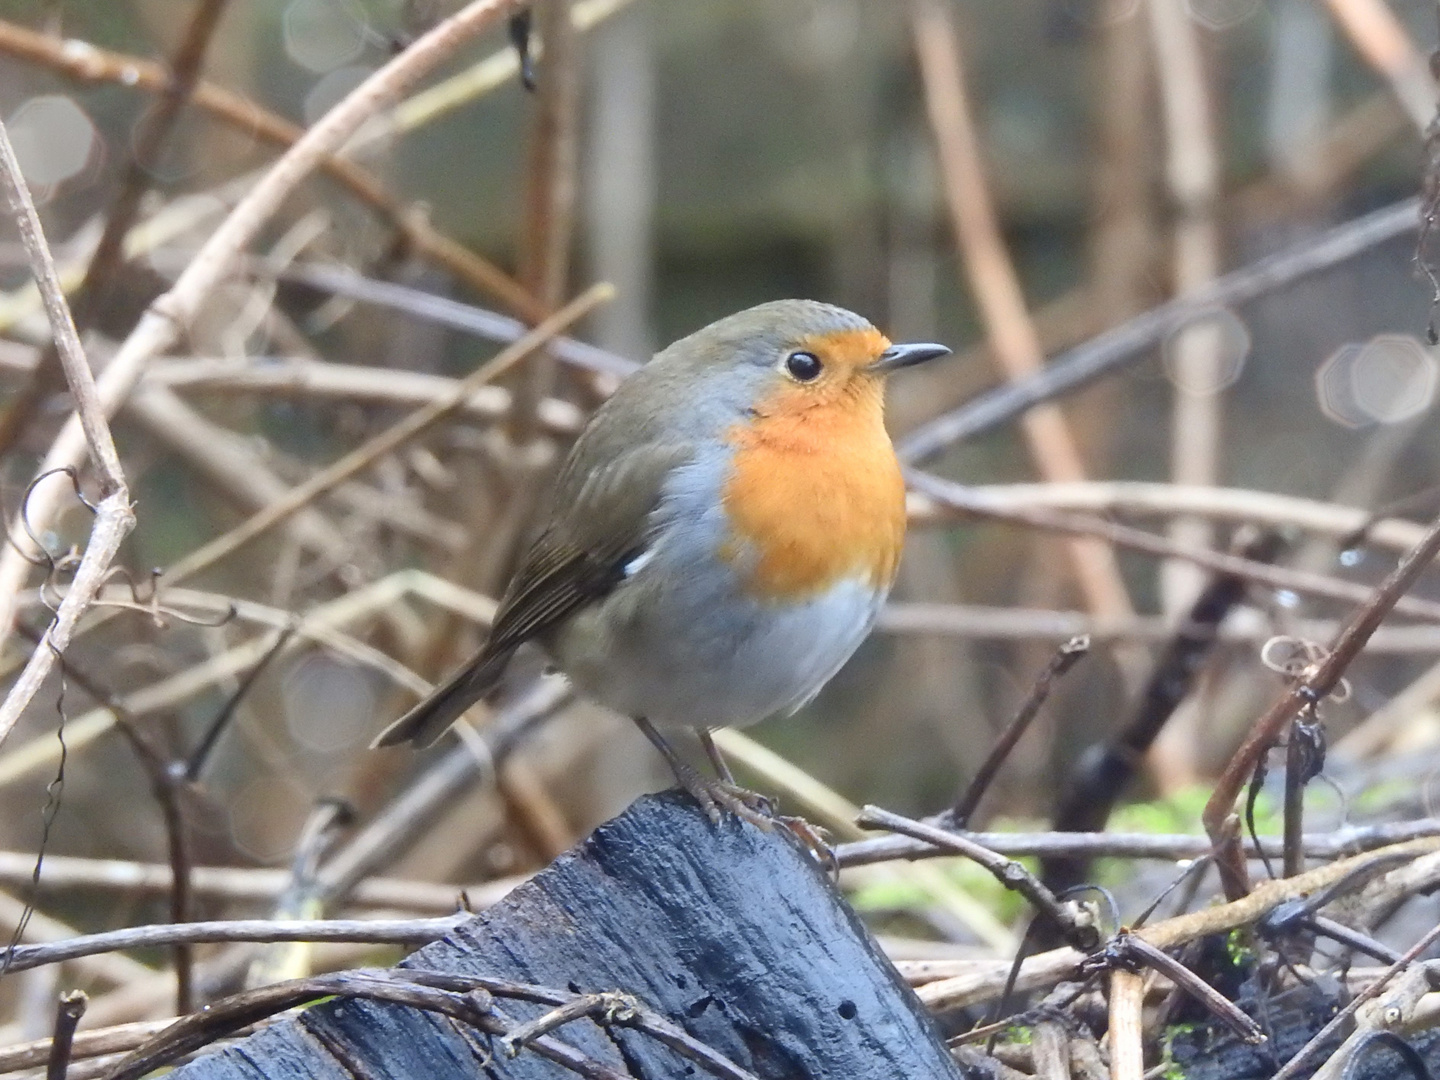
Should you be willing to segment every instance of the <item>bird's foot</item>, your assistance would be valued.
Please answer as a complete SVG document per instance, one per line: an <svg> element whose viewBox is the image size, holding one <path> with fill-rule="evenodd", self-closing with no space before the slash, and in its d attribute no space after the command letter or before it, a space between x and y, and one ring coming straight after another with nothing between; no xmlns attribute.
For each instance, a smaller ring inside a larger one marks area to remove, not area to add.
<svg viewBox="0 0 1440 1080"><path fill-rule="evenodd" d="M778 820L769 801L764 796L726 780L707 777L687 766L683 771L677 769L676 774L681 786L699 803L713 823L719 824L726 812L765 831L772 831Z"/></svg>
<svg viewBox="0 0 1440 1080"><path fill-rule="evenodd" d="M826 871L838 879L839 869L838 859L831 844L831 837L827 830L810 822L803 817L779 815L775 815L772 820L796 837L806 849Z"/></svg>

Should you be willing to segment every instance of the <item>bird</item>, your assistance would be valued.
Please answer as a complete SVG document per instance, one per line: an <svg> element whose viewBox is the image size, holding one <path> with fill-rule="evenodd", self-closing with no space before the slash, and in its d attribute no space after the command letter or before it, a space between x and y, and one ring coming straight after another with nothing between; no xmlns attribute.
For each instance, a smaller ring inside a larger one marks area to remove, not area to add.
<svg viewBox="0 0 1440 1080"><path fill-rule="evenodd" d="M824 302L790 299L767 302L720 319L669 345L622 382L582 429L555 478L540 524L501 600L484 646L436 689L383 731L372 745L430 744L498 685L515 650L528 641L541 645L581 695L632 718L667 761L679 782L717 823L726 811L763 826L769 818L767 802L736 784L713 740L712 730L794 712L813 699L866 639L896 577L906 529L905 484L884 420L884 386L891 373L950 353L934 343L894 344L863 316ZM664 733L694 730L716 774L709 778L679 755Z"/></svg>

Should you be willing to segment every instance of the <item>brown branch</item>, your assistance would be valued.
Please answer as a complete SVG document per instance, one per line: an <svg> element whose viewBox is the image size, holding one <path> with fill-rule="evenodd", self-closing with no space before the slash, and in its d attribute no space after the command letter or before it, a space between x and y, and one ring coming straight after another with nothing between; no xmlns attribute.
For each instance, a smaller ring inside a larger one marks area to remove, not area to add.
<svg viewBox="0 0 1440 1080"><path fill-rule="evenodd" d="M250 243L300 183L353 135L365 120L452 55L466 42L515 11L519 0L475 0L441 22L374 73L299 138L244 197L202 247L171 289L151 305L96 383L104 413L111 416L127 398L152 358L175 342L228 273L236 256ZM15 614L17 596L28 574L29 565L18 551L0 553L0 640L9 633ZM83 433L72 417L56 438L38 471L43 472L76 465L84 453ZM49 485L38 490L30 501L29 518L37 532L49 527L58 508L58 493Z"/></svg>
<svg viewBox="0 0 1440 1080"><path fill-rule="evenodd" d="M1252 923L1280 904L1313 893L1377 863L1387 863L1440 850L1440 839L1430 837L1397 844L1348 859L1343 859L1292 878L1282 878L1264 882L1242 899L1175 917L1134 932L1155 948L1170 949L1209 934L1223 933ZM917 988L919 999L934 1010L962 1008L1001 995L1010 980L1011 961L997 960L992 968L951 979L938 980ZM1086 956L1069 946L1032 956L1023 963L1013 989L1022 992L1043 988L1076 976Z"/></svg>
<svg viewBox="0 0 1440 1080"><path fill-rule="evenodd" d="M86 1009L88 998L83 991L75 990L62 994L58 1002L55 1022L46 1065L46 1080L66 1080L70 1062L75 1030Z"/></svg>
<svg viewBox="0 0 1440 1080"><path fill-rule="evenodd" d="M537 322L544 312L524 288L492 263L435 229L423 215L396 201L378 178L357 164L327 152L317 167L377 214L390 227L394 229L407 249L441 266L479 294L489 296L528 321ZM58 40L0 20L0 51L43 65L80 81L122 84L162 95L170 84L170 76L163 65L78 42ZM305 130L237 93L203 80L196 82L191 103L240 132L280 147L291 147L305 135Z"/></svg>
<svg viewBox="0 0 1440 1080"><path fill-rule="evenodd" d="M1143 1080L1144 1073L1143 1050L1143 1018L1144 980L1140 974L1121 969L1111 971L1109 978L1109 1044L1112 1080Z"/></svg>
<svg viewBox="0 0 1440 1080"><path fill-rule="evenodd" d="M534 115L529 137L524 188L519 274L521 282L546 310L555 308L563 299L568 279L577 194L579 65L578 36L571 14L571 0L538 0L532 7L545 48L538 66ZM556 375L555 356L544 348L532 355L518 381L511 418L512 438L522 446L534 437L537 404L552 390Z"/></svg>
<svg viewBox="0 0 1440 1080"><path fill-rule="evenodd" d="M949 8L939 0L913 0L911 7L915 49L946 196L969 286L976 299L992 352L1011 382L1035 376L1044 365L1044 352L1017 275L1006 249L981 163L981 152L966 91L962 61ZM1057 405L1032 409L1021 421L1029 453L1046 481L1077 481L1086 478L1082 459L1070 429ZM1070 542L1069 549L1087 605L1100 615L1130 614L1134 611L1113 550L1087 537Z"/></svg>
<svg viewBox="0 0 1440 1080"><path fill-rule="evenodd" d="M130 156L123 173L120 190L110 204L103 231L76 294L75 319L80 326L89 326L100 309L122 255L124 239L139 213L142 198L152 185L146 163L155 159L171 132L195 86L206 51L228 0L202 0L194 9L160 93L160 103L144 117L137 130ZM8 402L0 416L0 457L7 453L19 439L46 396L60 386L62 373L53 347L43 351L40 363L25 386ZM0 23L0 50L5 38L6 24Z"/></svg>
<svg viewBox="0 0 1440 1080"><path fill-rule="evenodd" d="M1324 700L1337 686L1345 670L1358 655L1375 630L1440 551L1440 519L1435 520L1420 541L1373 592L1367 604L1356 613L1335 642L1329 654L1300 680L1255 723L1242 745L1231 758L1204 809L1202 820L1216 848L1216 855L1227 897L1233 900L1245 894L1250 884L1237 832L1228 827L1239 794L1263 756L1294 717Z"/></svg>
<svg viewBox="0 0 1440 1080"><path fill-rule="evenodd" d="M1268 587L1352 602L1364 602L1373 595L1368 587L1322 574L1269 565L1234 555L1180 544L1146 531L1082 515L1053 511L1039 507L998 506L986 500L983 489L974 489L911 469L906 472L907 483L914 489L943 507L968 515L1016 523L1044 529L1103 537L1114 545L1161 557L1183 558L1213 572L1235 576ZM1404 597L1395 602L1395 611L1431 620L1440 619L1440 602Z"/></svg>
<svg viewBox="0 0 1440 1080"><path fill-rule="evenodd" d="M463 410L475 390L507 372L547 344L550 338L580 319L613 295L609 286L601 284L591 288L460 381L450 398L423 406L289 491L285 497L270 504L240 525L184 557L168 569L164 580L171 585L213 564L304 507L320 495L347 480L435 425Z"/></svg>

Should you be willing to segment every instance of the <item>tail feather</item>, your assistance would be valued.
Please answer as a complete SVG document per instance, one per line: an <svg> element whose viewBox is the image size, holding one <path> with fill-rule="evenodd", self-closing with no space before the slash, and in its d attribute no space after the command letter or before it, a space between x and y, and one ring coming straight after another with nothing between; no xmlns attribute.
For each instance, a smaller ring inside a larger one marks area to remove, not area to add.
<svg viewBox="0 0 1440 1080"><path fill-rule="evenodd" d="M489 655L483 653L469 662L405 714L382 731L372 743L372 748L393 746L408 742L418 749L431 745L473 705L488 694L498 682L514 650L507 650Z"/></svg>

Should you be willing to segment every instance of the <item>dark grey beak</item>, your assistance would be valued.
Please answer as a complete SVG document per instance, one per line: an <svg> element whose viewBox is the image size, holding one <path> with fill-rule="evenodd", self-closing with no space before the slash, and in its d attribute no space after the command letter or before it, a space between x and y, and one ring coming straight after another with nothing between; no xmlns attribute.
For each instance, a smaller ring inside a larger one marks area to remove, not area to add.
<svg viewBox="0 0 1440 1080"><path fill-rule="evenodd" d="M943 345L932 343L913 343L909 344L895 344L886 349L870 367L871 371L885 374L951 354L951 349Z"/></svg>

